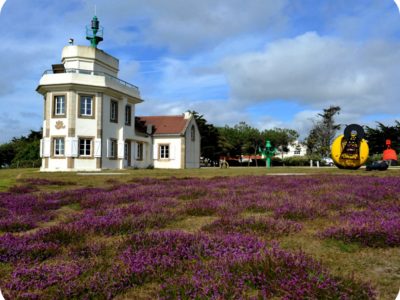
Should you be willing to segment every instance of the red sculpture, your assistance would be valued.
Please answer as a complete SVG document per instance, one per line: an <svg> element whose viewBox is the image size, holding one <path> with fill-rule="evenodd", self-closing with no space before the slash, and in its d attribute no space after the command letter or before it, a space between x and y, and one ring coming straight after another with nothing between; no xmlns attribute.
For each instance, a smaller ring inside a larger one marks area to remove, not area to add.
<svg viewBox="0 0 400 300"><path fill-rule="evenodd" d="M391 140L387 140L386 142L387 148L388 149L383 152L383 161L387 161L388 164L392 166L398 166L398 162L397 157L395 150L391 149Z"/></svg>

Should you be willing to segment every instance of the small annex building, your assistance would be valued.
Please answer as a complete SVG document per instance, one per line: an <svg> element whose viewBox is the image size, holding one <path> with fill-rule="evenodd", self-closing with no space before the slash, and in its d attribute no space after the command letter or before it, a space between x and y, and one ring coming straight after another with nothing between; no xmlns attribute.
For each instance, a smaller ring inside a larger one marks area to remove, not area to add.
<svg viewBox="0 0 400 300"><path fill-rule="evenodd" d="M143 131L147 128L151 128L153 149L153 163L155 168L172 168L176 169L193 168L200 168L200 134L195 120L192 114L187 112L180 116L158 116L136 117L138 127L135 131L139 132Z"/></svg>
<svg viewBox="0 0 400 300"><path fill-rule="evenodd" d="M45 71L36 90L43 96L43 138L40 144L40 155L42 159L42 171L99 171L107 169L112 170L127 168L145 168L149 167L178 169L200 167L200 134L194 116L187 112L179 116L155 116L141 117L135 116L136 106L144 102L138 87L118 78L119 68L119 60L97 48L97 44L93 42L91 46L70 45L63 48L61 58L61 64L52 65L52 69ZM98 42L98 34L93 38ZM99 27L96 20L93 26Z"/></svg>

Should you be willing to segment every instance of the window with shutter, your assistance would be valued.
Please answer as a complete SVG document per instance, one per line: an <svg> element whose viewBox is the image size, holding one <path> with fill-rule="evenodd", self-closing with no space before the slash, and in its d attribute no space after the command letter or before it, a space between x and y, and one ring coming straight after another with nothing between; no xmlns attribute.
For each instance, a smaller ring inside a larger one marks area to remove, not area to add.
<svg viewBox="0 0 400 300"><path fill-rule="evenodd" d="M79 156L91 156L92 151L91 146L91 139L80 139L79 142Z"/></svg>
<svg viewBox="0 0 400 300"><path fill-rule="evenodd" d="M55 138L54 141L54 156L64 156L64 139L62 138Z"/></svg>

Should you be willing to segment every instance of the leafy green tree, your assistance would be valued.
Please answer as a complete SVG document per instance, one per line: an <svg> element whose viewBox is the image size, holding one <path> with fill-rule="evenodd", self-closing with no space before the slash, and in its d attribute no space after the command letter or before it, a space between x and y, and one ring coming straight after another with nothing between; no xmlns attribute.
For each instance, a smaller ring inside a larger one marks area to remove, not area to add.
<svg viewBox="0 0 400 300"><path fill-rule="evenodd" d="M35 140L35 141L28 143L26 143L23 149L22 149L18 152L13 160L13 162L31 160L36 160L40 159L40 140Z"/></svg>
<svg viewBox="0 0 400 300"><path fill-rule="evenodd" d="M226 138L227 141L232 145L232 149L230 153L230 157L235 157L240 159L240 163L242 164L242 156L246 151L247 146L246 145L248 141L248 135L251 130L250 126L244 122L243 121L233 127L229 127L227 124L225 127L218 127L219 133Z"/></svg>
<svg viewBox="0 0 400 300"><path fill-rule="evenodd" d="M200 115L197 111L188 111L193 114L199 129L201 137L201 156L208 160L213 162L219 164L219 160L221 156L229 156L233 148L231 144L227 141L225 137L220 134L218 128L211 124L207 124L207 121L204 117L204 115Z"/></svg>
<svg viewBox="0 0 400 300"><path fill-rule="evenodd" d="M314 124L307 138L306 137L305 143L309 148L309 154L315 154L321 157L326 157L330 155L331 150L331 146L339 131L342 124L335 124L334 116L339 113L341 109L339 106L330 106L330 109L324 109L324 114L319 114L314 118L308 119Z"/></svg>
<svg viewBox="0 0 400 300"><path fill-rule="evenodd" d="M292 129L288 129L275 127L274 129L275 133L275 143L276 145L277 143L279 152L281 152L282 158L283 160L283 156L284 152L288 152L289 151L288 146L289 148L289 144L291 144L296 141L299 137L300 136L298 132Z"/></svg>
<svg viewBox="0 0 400 300"><path fill-rule="evenodd" d="M396 125L392 126L386 126L379 122L375 122L378 124L375 129L367 126L365 132L366 133L365 138L367 140L370 150L370 154L382 154L385 149L386 151L386 140L391 140L391 146L396 152L398 155L400 152L400 124L396 119Z"/></svg>
<svg viewBox="0 0 400 300"><path fill-rule="evenodd" d="M14 136L11 141L0 146L0 165L8 164L9 165L13 162L31 160L35 160L40 159L40 140L42 137L42 129L39 131L35 131L31 130L27 136L22 136L18 138Z"/></svg>
<svg viewBox="0 0 400 300"><path fill-rule="evenodd" d="M16 151L15 150L15 146L11 143L6 143L1 145L0 146L0 167L3 165L10 165L12 162L15 156Z"/></svg>
<svg viewBox="0 0 400 300"><path fill-rule="evenodd" d="M256 167L258 167L257 154L259 150L259 147L262 147L265 142L263 139L262 132L261 132L256 128L249 128L247 132L246 141L246 149L249 156L254 152ZM249 166L250 164L250 160L249 158L248 164Z"/></svg>

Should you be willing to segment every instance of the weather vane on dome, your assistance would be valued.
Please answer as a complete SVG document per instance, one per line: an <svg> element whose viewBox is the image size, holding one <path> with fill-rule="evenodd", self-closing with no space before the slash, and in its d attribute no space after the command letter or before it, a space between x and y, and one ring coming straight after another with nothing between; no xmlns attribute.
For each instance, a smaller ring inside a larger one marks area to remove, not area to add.
<svg viewBox="0 0 400 300"><path fill-rule="evenodd" d="M103 34L104 28L101 26L99 26L99 22L97 17L96 14L96 7L95 10L95 15L91 23L91 25L87 25L86 28L86 39L90 41L91 42L91 46L97 48L99 42L103 41Z"/></svg>

